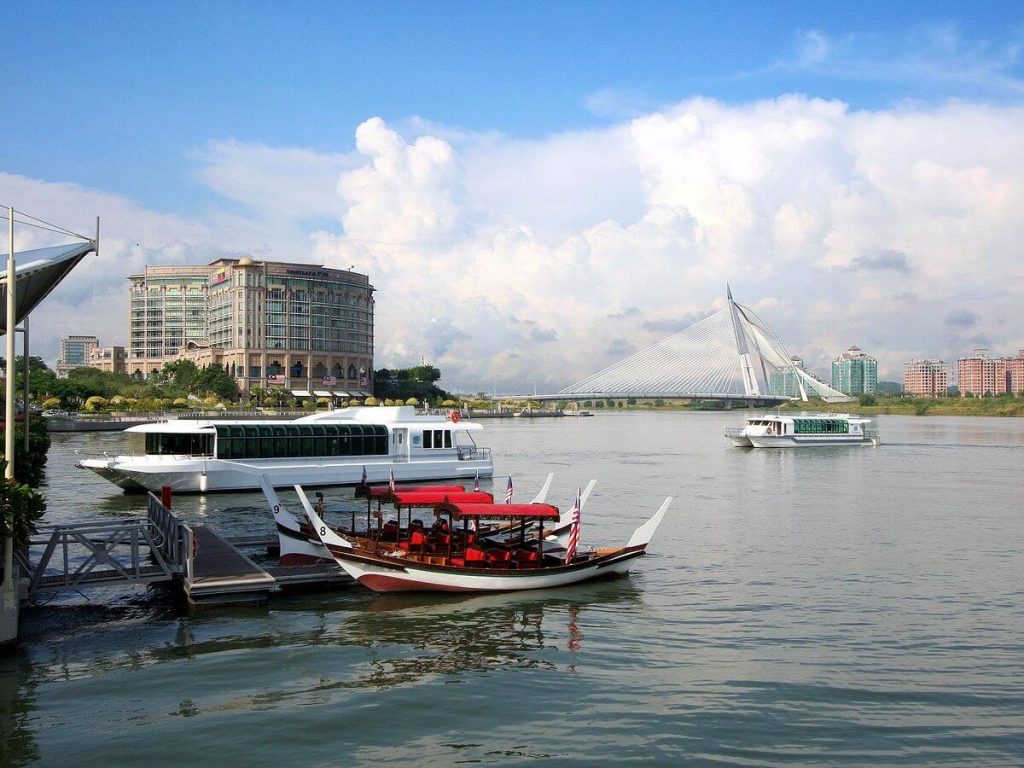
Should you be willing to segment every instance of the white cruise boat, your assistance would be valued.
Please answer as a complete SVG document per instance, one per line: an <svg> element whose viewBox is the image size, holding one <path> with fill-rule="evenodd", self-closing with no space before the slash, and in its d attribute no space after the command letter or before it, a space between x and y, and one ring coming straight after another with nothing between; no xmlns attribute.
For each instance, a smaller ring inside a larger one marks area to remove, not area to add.
<svg viewBox="0 0 1024 768"><path fill-rule="evenodd" d="M772 448L843 445L879 445L878 434L867 426L872 421L855 415L826 413L789 415L772 414L748 417L743 428L726 428L725 435L738 447Z"/></svg>
<svg viewBox="0 0 1024 768"><path fill-rule="evenodd" d="M125 432L145 434L145 454L82 458L76 466L91 470L126 490L159 492L164 485L176 492L195 493L260 489L260 475L266 476L273 485L305 484L310 486L355 485L363 482L376 483L425 481L493 476L490 449L477 447L471 434L482 429L480 424L461 421L456 411L447 416L417 414L412 406L390 407L356 407L316 413L293 420L210 421L172 420L129 427Z"/></svg>

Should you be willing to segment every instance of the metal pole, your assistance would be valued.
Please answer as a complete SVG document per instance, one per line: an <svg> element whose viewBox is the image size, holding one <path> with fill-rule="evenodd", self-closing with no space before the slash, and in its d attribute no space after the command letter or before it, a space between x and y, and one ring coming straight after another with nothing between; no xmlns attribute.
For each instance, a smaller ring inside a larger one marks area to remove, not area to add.
<svg viewBox="0 0 1024 768"><path fill-rule="evenodd" d="M9 254L7 267L6 314L6 376L5 441L4 454L6 461L5 479L10 482L14 476L14 424L15 368L14 364L15 348L15 310L16 294L14 223L14 209L10 206L8 210L9 226ZM4 584L5 592L13 587L13 538L9 535L5 538L4 567Z"/></svg>
<svg viewBox="0 0 1024 768"><path fill-rule="evenodd" d="M23 386L23 396L24 448L25 456L28 456L30 444L29 436L30 420L30 392L29 379L30 375L29 336L29 319L27 314L23 321L23 373L24 377Z"/></svg>

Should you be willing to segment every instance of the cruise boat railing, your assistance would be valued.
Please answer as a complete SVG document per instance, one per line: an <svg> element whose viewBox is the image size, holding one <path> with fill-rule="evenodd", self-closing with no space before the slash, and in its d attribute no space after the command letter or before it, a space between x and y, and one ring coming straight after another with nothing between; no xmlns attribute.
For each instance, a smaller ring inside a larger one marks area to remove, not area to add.
<svg viewBox="0 0 1024 768"><path fill-rule="evenodd" d="M725 437L736 437L743 436L744 428L732 427L725 427Z"/></svg>
<svg viewBox="0 0 1024 768"><path fill-rule="evenodd" d="M489 448L470 446L457 446L457 457L459 461L491 460L491 453Z"/></svg>

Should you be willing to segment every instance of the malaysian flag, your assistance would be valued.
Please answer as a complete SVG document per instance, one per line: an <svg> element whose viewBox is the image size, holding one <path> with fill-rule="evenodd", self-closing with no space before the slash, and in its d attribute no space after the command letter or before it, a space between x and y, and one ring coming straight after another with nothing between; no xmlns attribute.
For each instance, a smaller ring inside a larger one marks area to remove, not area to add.
<svg viewBox="0 0 1024 768"><path fill-rule="evenodd" d="M513 480L511 474L509 474L505 493L505 504L511 504L514 490Z"/></svg>
<svg viewBox="0 0 1024 768"><path fill-rule="evenodd" d="M571 526L565 558L565 564L570 564L575 556L578 547L581 523L581 491L578 486L577 494L570 512L571 516Z"/></svg>
<svg viewBox="0 0 1024 768"><path fill-rule="evenodd" d="M366 486L367 482L367 471L365 465L362 468L362 473L361 484Z"/></svg>
<svg viewBox="0 0 1024 768"><path fill-rule="evenodd" d="M389 489L393 494L396 489L394 473L393 468L389 470Z"/></svg>
<svg viewBox="0 0 1024 768"><path fill-rule="evenodd" d="M480 492L479 472L477 469L474 481L473 490L475 492Z"/></svg>

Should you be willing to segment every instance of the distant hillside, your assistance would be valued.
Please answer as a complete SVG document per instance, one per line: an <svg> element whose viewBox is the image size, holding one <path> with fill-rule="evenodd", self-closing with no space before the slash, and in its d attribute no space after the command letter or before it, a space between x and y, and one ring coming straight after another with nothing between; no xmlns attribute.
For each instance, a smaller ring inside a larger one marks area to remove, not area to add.
<svg viewBox="0 0 1024 768"><path fill-rule="evenodd" d="M877 384L877 392L880 394L894 394L898 395L903 393L903 386L901 383L892 381L879 381Z"/></svg>

